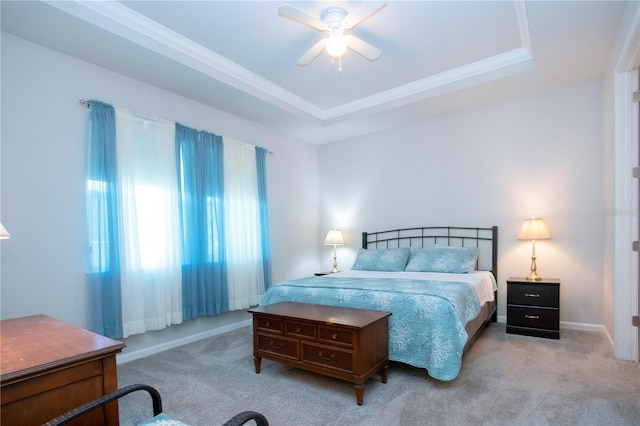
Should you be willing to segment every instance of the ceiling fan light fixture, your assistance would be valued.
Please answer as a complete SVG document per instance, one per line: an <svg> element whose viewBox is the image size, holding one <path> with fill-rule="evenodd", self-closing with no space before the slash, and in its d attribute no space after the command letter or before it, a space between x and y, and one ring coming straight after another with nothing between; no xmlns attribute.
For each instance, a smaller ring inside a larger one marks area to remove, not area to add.
<svg viewBox="0 0 640 426"><path fill-rule="evenodd" d="M346 52L347 48L347 43L344 35L340 32L330 34L326 41L326 50L328 54L332 57L340 57Z"/></svg>
<svg viewBox="0 0 640 426"><path fill-rule="evenodd" d="M306 25L319 31L326 32L327 37L321 39L302 56L297 61L298 66L308 66L324 49L331 58L332 65L335 59L340 62L340 71L342 57L346 52L348 48L354 51L370 61L376 61L383 52L352 34L344 34L357 26L384 7L386 3L362 0L355 8L348 13L345 9L338 7L325 8L321 13L319 19L304 12L290 5L283 5L278 8L279 15Z"/></svg>

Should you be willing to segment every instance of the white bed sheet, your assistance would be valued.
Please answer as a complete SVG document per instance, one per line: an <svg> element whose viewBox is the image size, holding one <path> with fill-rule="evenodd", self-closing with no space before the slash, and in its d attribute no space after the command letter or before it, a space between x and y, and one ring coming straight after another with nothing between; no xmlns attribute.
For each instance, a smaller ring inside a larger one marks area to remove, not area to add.
<svg viewBox="0 0 640 426"><path fill-rule="evenodd" d="M466 282L472 285L478 295L481 305L489 301L494 301L494 292L497 288L497 284L495 278L491 272L487 271L475 271L471 273L463 274L424 272L394 272L372 271L350 270L334 274L329 274L324 277L328 278L342 276L357 278L394 278L437 281Z"/></svg>

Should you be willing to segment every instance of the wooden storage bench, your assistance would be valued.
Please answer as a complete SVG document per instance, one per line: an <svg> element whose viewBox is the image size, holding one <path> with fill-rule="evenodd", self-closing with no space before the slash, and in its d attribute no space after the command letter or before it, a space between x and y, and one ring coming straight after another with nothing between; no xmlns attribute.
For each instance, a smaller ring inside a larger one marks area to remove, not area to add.
<svg viewBox="0 0 640 426"><path fill-rule="evenodd" d="M382 382L386 384L388 365L388 318L392 313L290 302L282 302L249 310L253 317L254 359L256 373L260 373L262 357L325 375L349 381L355 384L356 400L359 406L363 404L363 384L375 373L380 372Z"/></svg>

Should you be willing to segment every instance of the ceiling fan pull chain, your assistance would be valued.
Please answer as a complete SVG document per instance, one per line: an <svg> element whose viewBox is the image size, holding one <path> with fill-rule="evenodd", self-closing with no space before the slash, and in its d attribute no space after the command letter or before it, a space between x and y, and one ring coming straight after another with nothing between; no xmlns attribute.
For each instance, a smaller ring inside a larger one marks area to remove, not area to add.
<svg viewBox="0 0 640 426"><path fill-rule="evenodd" d="M342 56L339 56L338 59L338 71L340 72L340 76L341 78L342 68ZM332 68L332 72L335 71L335 67L334 69L335 63L335 58L333 57L331 57Z"/></svg>

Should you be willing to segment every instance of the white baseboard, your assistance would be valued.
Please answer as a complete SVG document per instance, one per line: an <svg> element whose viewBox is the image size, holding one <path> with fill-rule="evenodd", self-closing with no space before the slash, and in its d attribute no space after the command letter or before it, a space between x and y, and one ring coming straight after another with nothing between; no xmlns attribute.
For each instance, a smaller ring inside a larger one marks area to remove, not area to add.
<svg viewBox="0 0 640 426"><path fill-rule="evenodd" d="M612 349L615 350L615 344L614 340L607 330L606 327L603 327L603 331L607 339L610 344Z"/></svg>
<svg viewBox="0 0 640 426"><path fill-rule="evenodd" d="M566 322L560 321L560 329L567 329L585 331L603 333L605 330L604 326L600 324L577 323L575 322Z"/></svg>
<svg viewBox="0 0 640 426"><path fill-rule="evenodd" d="M122 364L164 351L170 349L211 337L244 327L249 327L252 323L252 319L246 320L219 327L182 338L128 353L119 354L116 359L117 364Z"/></svg>

